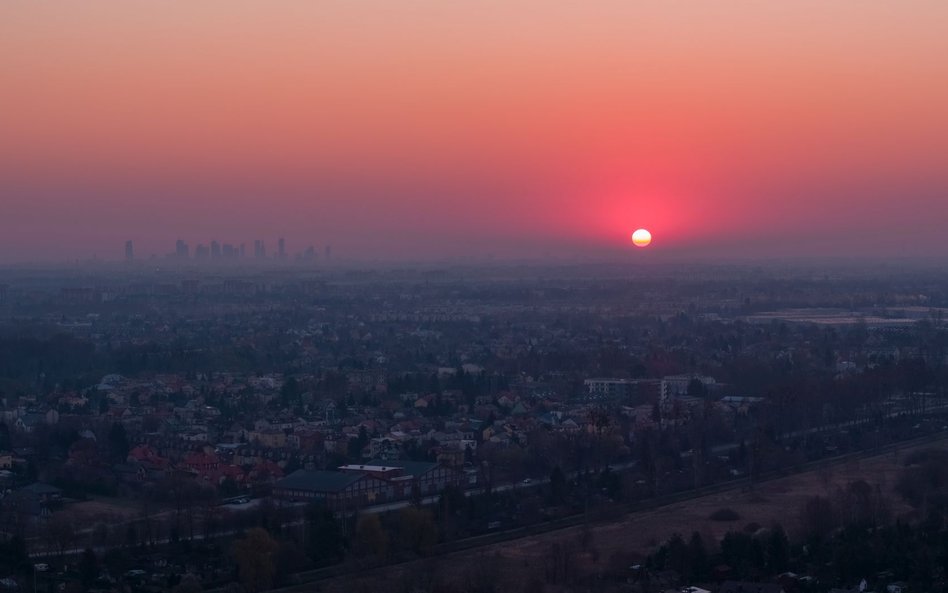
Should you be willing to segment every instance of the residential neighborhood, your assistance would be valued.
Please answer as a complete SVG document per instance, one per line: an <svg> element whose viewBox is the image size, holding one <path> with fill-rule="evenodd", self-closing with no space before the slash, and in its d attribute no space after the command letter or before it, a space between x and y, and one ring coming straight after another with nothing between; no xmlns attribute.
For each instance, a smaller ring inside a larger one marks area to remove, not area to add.
<svg viewBox="0 0 948 593"><path fill-rule="evenodd" d="M79 276L58 287L30 276L10 276L3 313L7 329L0 339L0 531L34 564L65 567L47 580L65 584L81 557L118 585L140 589L138 569L157 586L189 574L209 588L233 579L242 562L231 545L257 526L282 547L283 581L360 557L376 565L430 555L486 537L501 538L612 515L631 505L647 505L732 484L750 485L862 452L936 437L948 428L948 402L944 398L945 331L939 306L948 291L924 276L905 275L905 289L877 302L871 274L816 289L817 280L740 282L741 270L718 271L677 287L660 274L617 280L604 271L594 286L568 268L548 277L523 279L519 270L475 269L314 270L307 272L185 268L156 273L138 269ZM696 586L768 574L746 570L675 571L649 569L649 583ZM166 552L178 560L168 566L146 568L141 559ZM644 587L635 571L614 577L629 586ZM826 311L842 298L851 304L848 316ZM557 568L551 580L575 578ZM645 563L649 554L638 554L628 564Z"/></svg>

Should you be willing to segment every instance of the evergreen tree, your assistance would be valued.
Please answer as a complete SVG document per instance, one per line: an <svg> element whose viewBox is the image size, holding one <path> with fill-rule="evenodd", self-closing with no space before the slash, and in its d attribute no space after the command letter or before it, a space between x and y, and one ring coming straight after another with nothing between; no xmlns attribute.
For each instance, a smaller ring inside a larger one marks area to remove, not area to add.
<svg viewBox="0 0 948 593"><path fill-rule="evenodd" d="M113 423L108 435L108 440L110 456L113 463L121 463L125 461L128 455L130 448L127 433L124 427L120 422Z"/></svg>
<svg viewBox="0 0 948 593"><path fill-rule="evenodd" d="M87 547L83 552L80 559L78 568L80 576L80 580L84 589L88 590L92 586L99 575L99 571L98 560L93 550Z"/></svg>
<svg viewBox="0 0 948 593"><path fill-rule="evenodd" d="M788 538L782 526L776 524L771 530L766 543L766 565L768 571L775 574L780 573L786 570L788 566L790 554L790 547Z"/></svg>
<svg viewBox="0 0 948 593"><path fill-rule="evenodd" d="M550 477L551 498L554 503L561 503L564 501L567 491L567 484L565 476L558 464L553 470Z"/></svg>
<svg viewBox="0 0 948 593"><path fill-rule="evenodd" d="M688 551L690 574L690 580L695 581L702 581L707 579L709 571L709 561L707 552L701 535L697 531L692 534L688 544Z"/></svg>
<svg viewBox="0 0 948 593"><path fill-rule="evenodd" d="M281 389L280 396L281 403L286 407L299 404L300 392L299 384L295 377L289 377L284 383Z"/></svg>

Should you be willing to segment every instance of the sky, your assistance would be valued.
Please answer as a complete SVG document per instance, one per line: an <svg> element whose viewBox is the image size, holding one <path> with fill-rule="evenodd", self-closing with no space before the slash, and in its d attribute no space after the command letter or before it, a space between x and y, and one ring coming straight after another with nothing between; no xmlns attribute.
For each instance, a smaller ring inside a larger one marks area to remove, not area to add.
<svg viewBox="0 0 948 593"><path fill-rule="evenodd" d="M248 243L285 237L290 251L330 244L339 256L369 259L435 259L449 257L676 257L948 256L948 38L948 2L941 0L654 1L481 0L475 1L168 0L163 2L6 0L0 4L0 261L122 258L125 240L134 240L138 254L163 256L176 241ZM641 226L651 230L655 242L643 251L631 246L630 233Z"/></svg>

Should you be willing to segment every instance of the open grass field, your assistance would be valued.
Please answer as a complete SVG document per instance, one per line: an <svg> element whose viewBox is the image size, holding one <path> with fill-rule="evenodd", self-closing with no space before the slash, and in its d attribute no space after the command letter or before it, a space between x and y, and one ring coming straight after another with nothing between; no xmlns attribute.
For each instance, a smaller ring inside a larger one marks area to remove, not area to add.
<svg viewBox="0 0 948 593"><path fill-rule="evenodd" d="M97 521L113 522L131 520L140 514L139 508L128 501L100 497L92 499L68 504L58 513L80 524L86 524Z"/></svg>
<svg viewBox="0 0 948 593"><path fill-rule="evenodd" d="M792 538L800 531L800 512L806 500L817 495L832 495L837 489L859 479L878 486L888 499L888 507L894 517L911 511L892 490L908 452L925 449L948 449L948 439L933 443L914 446L877 456L843 462L816 470L767 481L750 488L743 486L647 511L631 513L612 521L573 527L486 546L431 559L365 572L361 577L345 576L321 582L318 586L320 591L393 591L420 573L432 573L431 577L454 581L483 577L488 565L490 576L499 582L500 590L520 591L531 575L541 577L555 544L576 550L572 560L578 570L598 572L607 570L611 558L620 557L625 561L644 557L677 532L687 539L694 530L702 534L706 542L717 542L727 531L744 529L751 522L765 527L779 521ZM734 509L740 517L733 521L713 521L709 515L722 508ZM307 586L316 591L317 584Z"/></svg>

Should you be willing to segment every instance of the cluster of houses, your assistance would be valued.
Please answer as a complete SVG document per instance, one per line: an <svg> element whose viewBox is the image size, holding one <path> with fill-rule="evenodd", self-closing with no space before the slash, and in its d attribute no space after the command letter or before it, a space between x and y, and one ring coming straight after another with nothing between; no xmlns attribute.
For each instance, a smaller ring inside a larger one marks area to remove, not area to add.
<svg viewBox="0 0 948 593"><path fill-rule="evenodd" d="M336 509L435 495L449 484L471 489L481 481L477 452L483 448L529 447L533 431L580 433L597 431L595 413L606 405L623 417L628 434L614 434L619 441L639 429L687 421L698 407L710 405L735 417L763 403L760 398L708 397L721 387L710 377L675 376L657 380L591 379L585 382L586 397L561 397L551 386L527 380L493 394L465 397L459 392L385 394L375 406L345 405L332 398L300 397L306 412L267 404L278 398L285 379L279 375L247 376L223 373L211 376L157 375L137 380L109 374L92 390L60 393L44 401L23 397L6 402L0 416L5 426L27 437L41 430L73 428L78 436L64 453L60 471L83 480L114 484L119 494L177 475L228 492L270 493L288 501L321 501ZM128 456L118 460L109 454L108 431L119 424L128 436ZM29 461L32 452L22 449L0 453L0 481L11 476L17 461ZM230 399L240 403L226 409Z"/></svg>

